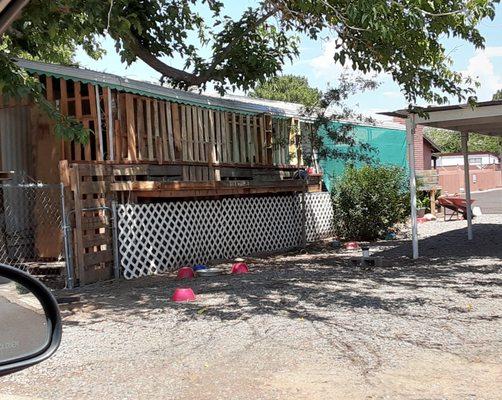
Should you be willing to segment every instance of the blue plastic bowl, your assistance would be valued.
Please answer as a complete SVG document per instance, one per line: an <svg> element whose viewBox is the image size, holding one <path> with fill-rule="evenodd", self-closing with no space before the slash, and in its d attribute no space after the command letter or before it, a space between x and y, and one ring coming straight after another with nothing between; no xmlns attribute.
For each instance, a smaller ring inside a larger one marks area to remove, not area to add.
<svg viewBox="0 0 502 400"><path fill-rule="evenodd" d="M207 266L199 264L197 266L196 264L193 268L194 271L205 270L207 269Z"/></svg>

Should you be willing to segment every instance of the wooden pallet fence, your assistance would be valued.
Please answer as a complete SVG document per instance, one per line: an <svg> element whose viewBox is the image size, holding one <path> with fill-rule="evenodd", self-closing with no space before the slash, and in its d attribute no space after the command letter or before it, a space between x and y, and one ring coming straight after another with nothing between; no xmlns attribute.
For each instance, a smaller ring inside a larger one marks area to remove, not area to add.
<svg viewBox="0 0 502 400"><path fill-rule="evenodd" d="M75 278L82 285L112 278L113 272L112 231L109 211L104 209L89 211L85 210L91 208L110 207L113 197L110 189L112 178L112 166L104 165L72 164L68 172L72 196L70 196L74 211L73 232L73 241Z"/></svg>

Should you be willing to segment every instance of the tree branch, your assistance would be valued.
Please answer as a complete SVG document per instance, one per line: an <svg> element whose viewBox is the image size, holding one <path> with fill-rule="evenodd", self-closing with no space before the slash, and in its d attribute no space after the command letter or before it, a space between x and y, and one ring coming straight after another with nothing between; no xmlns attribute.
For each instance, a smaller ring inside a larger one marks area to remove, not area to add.
<svg viewBox="0 0 502 400"><path fill-rule="evenodd" d="M213 57L213 60L210 65L208 69L204 71L201 75L202 78L208 78L207 81L213 75L216 69L225 58L229 54L233 48L244 35L244 33L248 32L257 28L273 15L277 13L278 9L274 7L271 10L264 14L259 18L244 31L239 35L234 36L232 40L224 47L220 53Z"/></svg>
<svg viewBox="0 0 502 400"><path fill-rule="evenodd" d="M216 55L213 58L207 69L203 70L199 75L179 69L173 67L165 63L140 44L138 38L132 33L127 36L124 41L127 46L134 54L148 65L159 72L164 76L179 82L183 82L186 87L191 86L198 86L213 79L222 79L217 72L218 66L222 63L242 37L247 33L255 29L265 22L269 18L279 11L275 7L265 13L239 35L234 36L230 42Z"/></svg>
<svg viewBox="0 0 502 400"><path fill-rule="evenodd" d="M131 34L127 38L123 38L127 46L134 54L148 65L159 72L164 76L171 78L175 80L184 82L188 86L201 84L199 77L194 74L172 67L163 62L149 51L139 44L138 39Z"/></svg>

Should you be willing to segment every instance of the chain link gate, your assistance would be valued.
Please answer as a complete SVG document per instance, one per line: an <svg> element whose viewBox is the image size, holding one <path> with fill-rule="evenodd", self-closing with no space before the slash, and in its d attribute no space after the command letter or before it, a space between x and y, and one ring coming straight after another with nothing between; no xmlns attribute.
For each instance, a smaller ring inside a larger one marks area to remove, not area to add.
<svg viewBox="0 0 502 400"><path fill-rule="evenodd" d="M0 262L10 265L31 273L41 275L62 275L65 267L63 246L61 189L59 184L3 183L0 187Z"/></svg>
<svg viewBox="0 0 502 400"><path fill-rule="evenodd" d="M277 196L226 198L217 200L172 201L159 203L137 204L120 204L116 206L118 245L118 263L125 278L129 279L172 270L187 264L192 265L216 259L222 259L294 248L303 245L304 237L308 243L333 234L333 212L329 193L306 193L304 208L300 194Z"/></svg>

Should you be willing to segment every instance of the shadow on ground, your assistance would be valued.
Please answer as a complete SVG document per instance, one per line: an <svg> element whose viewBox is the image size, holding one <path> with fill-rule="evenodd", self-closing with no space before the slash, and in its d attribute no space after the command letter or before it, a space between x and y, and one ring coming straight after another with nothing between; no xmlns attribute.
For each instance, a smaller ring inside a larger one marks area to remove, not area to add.
<svg viewBox="0 0 502 400"><path fill-rule="evenodd" d="M154 318L156 312L176 312L182 320L198 319L243 320L262 315L279 315L283 317L325 322L333 318L323 311L334 308L383 311L405 316L412 307L431 303L449 313L462 313L466 311L448 302L442 303L430 295L430 290L454 292L467 298L501 298L495 289L501 285L502 237L502 226L494 224L479 224L474 227L475 240L467 242L466 229L458 229L420 240L421 259L413 261L409 259L410 241L394 241L377 243L376 255L384 258L384 266L366 272L349 264L350 253L342 251L338 253L327 245L309 247L305 251L251 260L251 274L237 276L227 275L209 278L199 278L192 281L176 281L174 275L161 275L128 281L101 283L73 291L81 297L81 302L63 306L66 325L92 324L115 315L133 315L147 319ZM169 299L175 288L190 285L199 296L195 303L174 303ZM485 319L491 316L478 316Z"/></svg>

